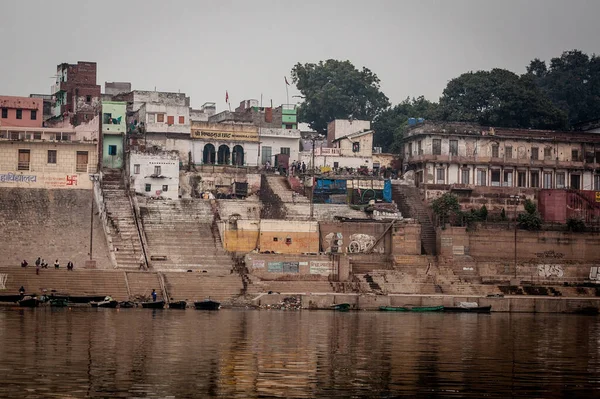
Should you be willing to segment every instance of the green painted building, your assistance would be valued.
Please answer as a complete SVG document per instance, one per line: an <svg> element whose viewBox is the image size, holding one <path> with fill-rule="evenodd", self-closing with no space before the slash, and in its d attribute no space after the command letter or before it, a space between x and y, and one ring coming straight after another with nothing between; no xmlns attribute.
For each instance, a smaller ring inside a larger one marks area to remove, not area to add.
<svg viewBox="0 0 600 399"><path fill-rule="evenodd" d="M295 105L281 105L282 111L282 129L297 129L297 110Z"/></svg>
<svg viewBox="0 0 600 399"><path fill-rule="evenodd" d="M126 116L126 102L110 101L102 101L101 123L102 139L103 143L102 148L102 166L106 168L122 168L124 163L124 142L127 125Z"/></svg>

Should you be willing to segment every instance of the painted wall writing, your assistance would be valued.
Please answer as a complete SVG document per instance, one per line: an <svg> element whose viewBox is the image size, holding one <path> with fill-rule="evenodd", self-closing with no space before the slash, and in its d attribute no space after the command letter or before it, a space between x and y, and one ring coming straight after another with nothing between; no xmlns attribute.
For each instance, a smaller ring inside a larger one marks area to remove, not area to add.
<svg viewBox="0 0 600 399"><path fill-rule="evenodd" d="M538 258L553 259L562 259L565 255L564 253L556 252L554 250L551 250L547 251L535 253Z"/></svg>
<svg viewBox="0 0 600 399"><path fill-rule="evenodd" d="M538 275L541 277L553 277L551 276L561 277L565 274L561 265L539 265L537 266L538 270Z"/></svg>
<svg viewBox="0 0 600 399"><path fill-rule="evenodd" d="M46 187L51 188L56 188L68 186L77 186L78 180L78 175L68 175L65 177L47 177L44 179Z"/></svg>
<svg viewBox="0 0 600 399"><path fill-rule="evenodd" d="M328 261L311 261L310 264L310 274L327 275L331 274L333 270L333 267L332 262Z"/></svg>
<svg viewBox="0 0 600 399"><path fill-rule="evenodd" d="M299 262L282 262L282 266L284 274L285 273L299 273Z"/></svg>
<svg viewBox="0 0 600 399"><path fill-rule="evenodd" d="M283 262L268 262L267 266L267 270L268 272L281 273L283 272Z"/></svg>
<svg viewBox="0 0 600 399"><path fill-rule="evenodd" d="M265 261L263 260L256 260L252 262L252 267L256 269L257 268L264 268L265 266Z"/></svg>
<svg viewBox="0 0 600 399"><path fill-rule="evenodd" d="M0 289L2 290L6 289L6 283L8 279L8 274L6 273L0 273Z"/></svg>
<svg viewBox="0 0 600 399"><path fill-rule="evenodd" d="M24 175L9 173L5 174L0 174L0 182L36 182L37 180L37 176L35 175Z"/></svg>

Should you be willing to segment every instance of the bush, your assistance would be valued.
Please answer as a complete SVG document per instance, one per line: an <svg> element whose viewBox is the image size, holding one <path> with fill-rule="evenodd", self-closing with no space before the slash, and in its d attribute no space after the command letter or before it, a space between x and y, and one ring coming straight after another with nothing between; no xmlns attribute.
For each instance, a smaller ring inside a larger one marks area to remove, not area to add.
<svg viewBox="0 0 600 399"><path fill-rule="evenodd" d="M482 205L478 212L478 217L483 221L487 220L488 215L488 211L486 206L484 205Z"/></svg>
<svg viewBox="0 0 600 399"><path fill-rule="evenodd" d="M585 222L581 219L575 218L569 218L566 223L567 225L568 230L572 232L581 232L585 230L586 228Z"/></svg>
<svg viewBox="0 0 600 399"><path fill-rule="evenodd" d="M440 219L443 226L448 223L450 215L456 215L460 214L460 206L458 200L456 196L450 193L446 193L434 200L431 205L434 212Z"/></svg>
<svg viewBox="0 0 600 399"><path fill-rule="evenodd" d="M520 228L528 230L540 230L542 225L541 217L537 211L537 207L531 200L527 199L524 204L526 212L525 214L519 214L517 219L519 227Z"/></svg>

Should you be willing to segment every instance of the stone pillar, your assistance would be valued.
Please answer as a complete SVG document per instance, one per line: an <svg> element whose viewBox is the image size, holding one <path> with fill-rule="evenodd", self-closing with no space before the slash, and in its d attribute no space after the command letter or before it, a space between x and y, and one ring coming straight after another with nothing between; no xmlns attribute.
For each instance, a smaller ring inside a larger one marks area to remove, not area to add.
<svg viewBox="0 0 600 399"><path fill-rule="evenodd" d="M338 278L340 282L345 282L350 280L350 261L349 257L345 254L340 254L337 258Z"/></svg>

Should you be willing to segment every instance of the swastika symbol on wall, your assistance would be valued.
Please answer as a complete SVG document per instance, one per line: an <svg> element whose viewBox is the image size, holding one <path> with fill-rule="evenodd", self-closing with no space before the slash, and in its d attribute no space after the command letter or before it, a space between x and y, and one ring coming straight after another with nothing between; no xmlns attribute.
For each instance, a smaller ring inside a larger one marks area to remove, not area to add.
<svg viewBox="0 0 600 399"><path fill-rule="evenodd" d="M77 185L77 175L70 175L72 176L67 175L66 177L66 181L67 181L66 185L70 186L75 185Z"/></svg>

